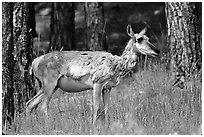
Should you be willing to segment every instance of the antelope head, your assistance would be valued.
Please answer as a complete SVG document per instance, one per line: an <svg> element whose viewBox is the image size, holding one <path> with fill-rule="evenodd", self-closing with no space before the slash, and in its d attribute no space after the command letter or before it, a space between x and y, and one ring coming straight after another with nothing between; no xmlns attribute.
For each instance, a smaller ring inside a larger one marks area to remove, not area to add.
<svg viewBox="0 0 204 137"><path fill-rule="evenodd" d="M150 44L149 39L145 34L147 30L146 26L139 34L136 33L135 35L130 25L128 25L127 28L127 34L131 37L133 44L133 45L137 52L138 52L145 55L149 55L154 57L159 55L160 51L151 43Z"/></svg>

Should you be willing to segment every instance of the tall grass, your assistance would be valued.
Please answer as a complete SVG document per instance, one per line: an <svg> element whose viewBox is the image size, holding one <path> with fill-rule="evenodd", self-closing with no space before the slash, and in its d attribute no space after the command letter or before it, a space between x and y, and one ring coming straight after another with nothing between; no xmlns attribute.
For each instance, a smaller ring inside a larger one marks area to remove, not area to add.
<svg viewBox="0 0 204 137"><path fill-rule="evenodd" d="M177 87L171 87L172 83L170 75L162 66L160 66L153 69L140 70L130 78L125 79L120 85L112 90L111 95L111 104L108 110L108 123L105 127L101 126L98 127L98 134L193 134L198 133L197 131L201 126L202 112L201 105L201 78L197 77L192 77L190 82L186 83L184 89L181 89ZM45 131L45 123L43 115L40 111L33 112L30 118L23 116L16 120L15 128L11 128L7 133L14 134L92 134L92 122L91 101L92 91L88 91L80 93L62 93L61 91L57 91L51 101L49 112L49 128Z"/></svg>

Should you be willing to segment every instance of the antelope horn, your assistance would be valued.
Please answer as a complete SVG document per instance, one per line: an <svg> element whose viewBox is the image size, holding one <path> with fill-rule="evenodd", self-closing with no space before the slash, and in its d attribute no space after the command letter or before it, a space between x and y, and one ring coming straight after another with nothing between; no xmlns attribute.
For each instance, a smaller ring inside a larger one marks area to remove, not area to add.
<svg viewBox="0 0 204 137"><path fill-rule="evenodd" d="M130 24L129 26L128 24L127 29L127 34L130 36L134 43L136 42L136 38L133 31Z"/></svg>

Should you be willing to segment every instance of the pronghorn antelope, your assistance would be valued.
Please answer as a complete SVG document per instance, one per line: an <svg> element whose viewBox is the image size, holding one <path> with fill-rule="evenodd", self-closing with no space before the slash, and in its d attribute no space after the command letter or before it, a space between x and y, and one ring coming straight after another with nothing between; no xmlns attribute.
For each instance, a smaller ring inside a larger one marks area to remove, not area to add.
<svg viewBox="0 0 204 137"><path fill-rule="evenodd" d="M160 51L156 48L149 42L149 38L145 36L146 28L145 28L138 34L134 34L134 33L130 25L127 26L127 33L131 38L127 44L123 53L121 56L111 55L113 54L101 51L55 51L41 56L35 59L32 63L31 71L35 77L38 82L39 86L39 90L37 94L31 99L27 102L26 107L27 105L26 111L27 113L32 111L33 109L37 107L39 103L42 103L41 110L43 110L47 117L48 106L51 98L54 92L59 88L66 92L79 92L87 90L93 89L93 124L99 116L97 116L97 110L103 110L106 115L108 106L110 102L110 93L111 89L119 84L121 79L133 69L137 62L137 56L140 52L145 55L158 56Z"/></svg>

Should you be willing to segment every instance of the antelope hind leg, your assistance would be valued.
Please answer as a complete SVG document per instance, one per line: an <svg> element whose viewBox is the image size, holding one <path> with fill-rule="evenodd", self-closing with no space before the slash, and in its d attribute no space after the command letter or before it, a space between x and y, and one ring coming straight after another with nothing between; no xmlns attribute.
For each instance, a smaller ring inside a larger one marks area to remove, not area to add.
<svg viewBox="0 0 204 137"><path fill-rule="evenodd" d="M42 101L41 110L44 112L45 116L45 128L46 132L49 126L48 124L49 122L49 118L48 114L49 104L50 101L52 96L57 89L56 87L57 85L57 79L55 79L51 77L52 78L47 79L44 81L44 85L42 87L44 96Z"/></svg>
<svg viewBox="0 0 204 137"><path fill-rule="evenodd" d="M26 103L26 115L30 114L33 110L33 109L37 108L38 104L42 101L43 93L41 88L38 93Z"/></svg>

